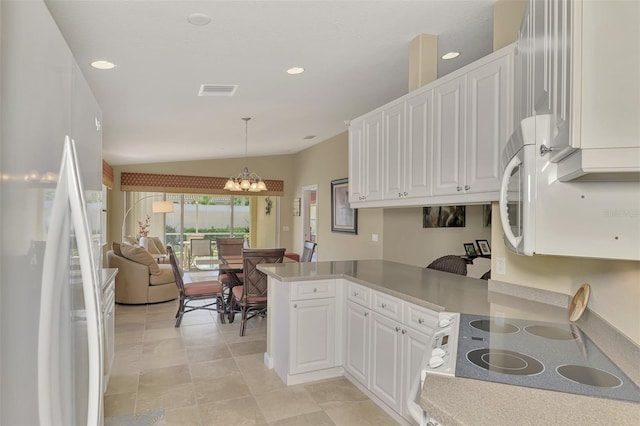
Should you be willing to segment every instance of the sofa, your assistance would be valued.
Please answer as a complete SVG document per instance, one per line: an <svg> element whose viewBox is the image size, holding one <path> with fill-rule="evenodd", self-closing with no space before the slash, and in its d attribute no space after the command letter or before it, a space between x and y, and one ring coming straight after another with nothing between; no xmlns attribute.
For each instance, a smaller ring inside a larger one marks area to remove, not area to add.
<svg viewBox="0 0 640 426"><path fill-rule="evenodd" d="M164 302L177 298L179 294L172 268L170 264L158 264L147 250L140 246L123 243L122 244L113 242L112 249L107 252L107 264L109 268L117 268L119 272L116 277L115 288L115 302L123 304L142 304Z"/></svg>

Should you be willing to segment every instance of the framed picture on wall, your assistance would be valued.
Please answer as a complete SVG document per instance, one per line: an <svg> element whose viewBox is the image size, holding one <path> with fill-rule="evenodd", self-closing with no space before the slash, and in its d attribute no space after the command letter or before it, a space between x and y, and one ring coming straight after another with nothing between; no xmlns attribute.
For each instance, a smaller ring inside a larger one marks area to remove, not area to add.
<svg viewBox="0 0 640 426"><path fill-rule="evenodd" d="M332 210L331 215L331 228L332 232L336 232L357 234L357 210L350 208L349 202L348 183L348 178L339 179L331 181L331 206Z"/></svg>
<svg viewBox="0 0 640 426"><path fill-rule="evenodd" d="M423 228L459 227L465 227L465 206L435 206L431 207L423 207Z"/></svg>
<svg viewBox="0 0 640 426"><path fill-rule="evenodd" d="M485 256L490 256L491 254L491 250L489 244L487 240L476 240L480 253L480 255Z"/></svg>
<svg viewBox="0 0 640 426"><path fill-rule="evenodd" d="M472 243L465 243L464 245L466 256L471 259L475 258L477 257L477 253L475 247L476 246Z"/></svg>

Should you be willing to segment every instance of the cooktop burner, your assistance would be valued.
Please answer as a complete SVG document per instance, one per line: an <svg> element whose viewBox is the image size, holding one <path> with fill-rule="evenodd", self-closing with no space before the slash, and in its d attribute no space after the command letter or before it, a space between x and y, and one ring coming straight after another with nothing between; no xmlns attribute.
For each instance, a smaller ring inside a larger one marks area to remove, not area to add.
<svg viewBox="0 0 640 426"><path fill-rule="evenodd" d="M552 339L557 340L574 340L578 338L577 334L570 330L563 329L555 326L535 325L530 326L525 326L524 330L529 333L540 337Z"/></svg>
<svg viewBox="0 0 640 426"><path fill-rule="evenodd" d="M544 370L544 366L537 360L524 354L508 350L494 349L477 349L467 353L467 359L479 367L496 372L513 375L532 375L540 373Z"/></svg>
<svg viewBox="0 0 640 426"><path fill-rule="evenodd" d="M455 376L583 395L640 402L640 388L629 379L575 324L555 324L528 320L493 318L484 316L461 314L455 369Z"/></svg>
<svg viewBox="0 0 640 426"><path fill-rule="evenodd" d="M474 320L469 323L472 327L483 331L495 333L500 333L507 334L519 332L519 328L512 324L506 323L499 323L494 320L482 319Z"/></svg>
<svg viewBox="0 0 640 426"><path fill-rule="evenodd" d="M563 365L556 368L556 370L561 376L578 383L592 386L613 388L618 387L623 383L621 379L616 376L605 371L594 368L578 365Z"/></svg>

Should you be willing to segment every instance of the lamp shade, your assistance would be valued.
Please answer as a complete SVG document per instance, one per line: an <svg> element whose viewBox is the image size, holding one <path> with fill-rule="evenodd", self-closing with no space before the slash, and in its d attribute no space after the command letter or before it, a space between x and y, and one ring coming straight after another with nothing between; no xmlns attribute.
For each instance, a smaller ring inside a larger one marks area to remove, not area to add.
<svg viewBox="0 0 640 426"><path fill-rule="evenodd" d="M152 204L152 212L155 213L170 213L174 211L174 203L170 201L154 201Z"/></svg>

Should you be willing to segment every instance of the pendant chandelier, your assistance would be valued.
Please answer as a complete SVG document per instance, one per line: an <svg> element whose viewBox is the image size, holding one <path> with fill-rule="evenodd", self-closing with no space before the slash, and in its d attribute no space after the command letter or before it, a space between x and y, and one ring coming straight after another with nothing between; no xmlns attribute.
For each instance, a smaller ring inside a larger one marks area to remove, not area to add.
<svg viewBox="0 0 640 426"><path fill-rule="evenodd" d="M223 189L236 192L240 191L255 192L267 191L267 187L260 176L254 173L249 172L247 165L247 150L248 128L248 121L252 118L249 117L241 119L245 121L245 166L243 171L236 177L230 177Z"/></svg>

